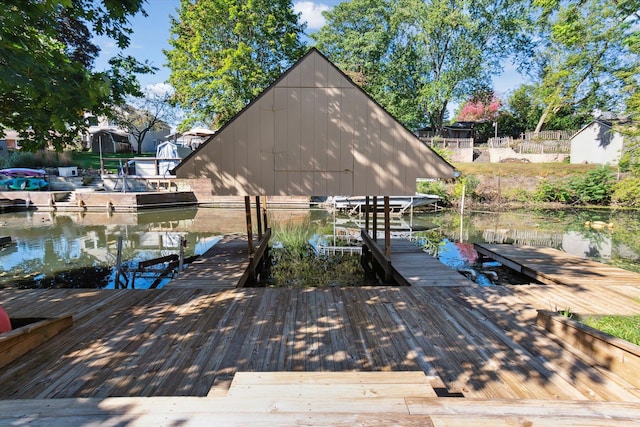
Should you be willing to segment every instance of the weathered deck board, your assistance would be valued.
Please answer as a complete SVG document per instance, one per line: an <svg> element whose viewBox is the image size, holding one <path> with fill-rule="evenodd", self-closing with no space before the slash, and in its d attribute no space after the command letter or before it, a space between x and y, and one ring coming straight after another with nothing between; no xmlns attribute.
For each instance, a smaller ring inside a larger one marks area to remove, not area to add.
<svg viewBox="0 0 640 427"><path fill-rule="evenodd" d="M423 251L422 249L405 239L391 239L391 254L390 258L392 273L394 278L399 284L413 286L476 286L475 283L463 276L455 270L443 264L436 258ZM384 253L384 240L378 240L377 244L379 252Z"/></svg>
<svg viewBox="0 0 640 427"><path fill-rule="evenodd" d="M295 397L326 399L328 395L333 399L368 398L391 398L412 396L417 397L434 398L438 397L422 371L401 371L399 372L240 372L236 373L228 391L228 396L252 398L258 396L266 396L282 398L297 398Z"/></svg>
<svg viewBox="0 0 640 427"><path fill-rule="evenodd" d="M419 286L311 289L220 289L210 285L178 286L157 290L0 290L0 301L12 317L54 316L73 313L74 326L0 369L0 400L0 416L0 424L29 416L36 424L61 425L77 422L156 421L161 424L172 418L197 422L216 412L216 419L242 424L304 423L313 412L313 424L336 424L362 421L369 424L452 425L470 421L479 425L507 425L516 422L593 425L638 425L640 389L535 324L536 309L568 308L581 314L640 314L640 282L622 271L590 265L586 275L612 279L569 285L559 284L483 287L473 286ZM565 259L552 251L540 250L540 258L528 263L526 254L517 261L550 275L564 272L576 282L583 264L570 258L565 269L552 263ZM401 379L419 371L424 389ZM267 384L246 383L243 378L267 377ZM434 386L440 396L461 393L465 398L435 398ZM380 375L394 377L387 385ZM80 405L75 397L91 398ZM397 254L412 254L397 246ZM135 396L155 396L141 401ZM160 396L170 396L171 406Z"/></svg>
<svg viewBox="0 0 640 427"><path fill-rule="evenodd" d="M574 256L558 250L550 248L499 244L474 244L476 250L480 253L501 262L509 267L541 282L547 284L567 285L575 289L579 289L591 287L632 286L636 287L640 286L640 274L614 267L608 265Z"/></svg>
<svg viewBox="0 0 640 427"><path fill-rule="evenodd" d="M114 298L92 316L84 316L69 329L0 370L0 399L25 398L186 395L206 396L214 384L229 380L237 371L421 371L430 377L438 377L447 390L478 398L528 398L616 400L637 401L633 387L623 379L597 369L550 337L540 328L518 318L520 305L511 306L510 295L500 296L477 287L432 288L410 287L373 287L367 288L292 289L240 289L207 292L201 289L179 289L104 291L105 295L124 295L130 298ZM41 305L48 312L82 312L87 309L76 302L83 291L51 290L42 292ZM19 317L29 310L28 300L34 295L31 291L1 290L0 299L8 311ZM87 299L96 302L90 292Z"/></svg>
<svg viewBox="0 0 640 427"><path fill-rule="evenodd" d="M350 426L355 425L380 426L396 425L411 426L457 426L462 425L485 426L540 425L569 426L640 426L640 403L551 400L493 400L407 397L403 398L366 398L336 399L329 396L321 399L261 397L252 399L227 397L211 398L179 397L83 399L82 403L75 399L53 399L46 402L39 400L0 401L0 424L15 425L29 421L29 425L53 427L84 424L143 426L154 425L209 425L214 419L216 424L229 426L320 425Z"/></svg>
<svg viewBox="0 0 640 427"><path fill-rule="evenodd" d="M250 263L247 236L230 235L223 238L197 259L176 277L163 287L230 289L237 287L240 283L248 268ZM258 241L254 238L254 245L258 246Z"/></svg>

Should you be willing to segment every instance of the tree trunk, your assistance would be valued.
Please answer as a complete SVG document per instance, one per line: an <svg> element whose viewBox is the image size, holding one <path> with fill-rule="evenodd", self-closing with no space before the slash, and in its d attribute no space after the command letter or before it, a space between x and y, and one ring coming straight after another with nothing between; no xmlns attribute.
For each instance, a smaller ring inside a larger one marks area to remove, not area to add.
<svg viewBox="0 0 640 427"><path fill-rule="evenodd" d="M541 131L543 126L545 123L550 110L550 106L547 106L543 112L536 126L534 133L537 134Z"/></svg>

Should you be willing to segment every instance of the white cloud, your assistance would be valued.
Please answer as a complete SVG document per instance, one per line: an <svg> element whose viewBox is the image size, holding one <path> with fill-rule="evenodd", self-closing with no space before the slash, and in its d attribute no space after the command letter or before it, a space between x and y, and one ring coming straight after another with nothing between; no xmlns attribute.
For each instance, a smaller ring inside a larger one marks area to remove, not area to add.
<svg viewBox="0 0 640 427"><path fill-rule="evenodd" d="M330 6L320 3L315 3L311 1L301 1L294 3L293 8L296 13L301 13L301 21L307 23L307 30L312 32L318 30L325 25L325 20L322 14L323 11L327 11L331 9Z"/></svg>
<svg viewBox="0 0 640 427"><path fill-rule="evenodd" d="M143 92L148 95L153 95L161 97L165 95L169 95L174 92L174 88L170 84L166 83L156 83L154 84L150 84L145 87Z"/></svg>

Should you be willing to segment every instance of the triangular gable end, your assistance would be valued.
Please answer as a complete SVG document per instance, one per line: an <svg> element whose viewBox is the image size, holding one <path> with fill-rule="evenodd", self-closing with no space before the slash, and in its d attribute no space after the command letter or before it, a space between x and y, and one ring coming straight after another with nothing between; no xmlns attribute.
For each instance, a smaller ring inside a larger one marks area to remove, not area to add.
<svg viewBox="0 0 640 427"><path fill-rule="evenodd" d="M316 49L312 48L309 52L176 168L178 178L209 177L212 182L214 194L247 196L260 195L317 196L344 195L415 195L417 178L449 178L454 176L454 168L396 120Z"/></svg>
<svg viewBox="0 0 640 427"><path fill-rule="evenodd" d="M577 136L586 130L594 126L599 125L599 126L604 127L611 131L614 127L609 123L608 122L596 119L583 126L583 127L571 136L570 140L574 140Z"/></svg>

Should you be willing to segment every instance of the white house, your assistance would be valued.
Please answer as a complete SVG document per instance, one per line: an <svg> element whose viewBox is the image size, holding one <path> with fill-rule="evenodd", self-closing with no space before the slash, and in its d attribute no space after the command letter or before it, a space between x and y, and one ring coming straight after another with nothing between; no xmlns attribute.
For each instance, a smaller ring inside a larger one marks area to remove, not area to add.
<svg viewBox="0 0 640 427"><path fill-rule="evenodd" d="M618 164L622 154L624 146L624 136L613 130L611 122L602 120L594 120L579 131L571 138L571 147L570 162L573 164L580 164L584 163L595 164Z"/></svg>

